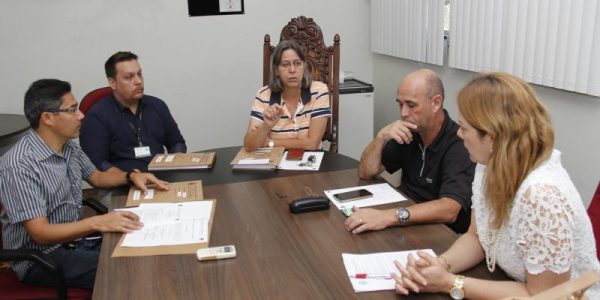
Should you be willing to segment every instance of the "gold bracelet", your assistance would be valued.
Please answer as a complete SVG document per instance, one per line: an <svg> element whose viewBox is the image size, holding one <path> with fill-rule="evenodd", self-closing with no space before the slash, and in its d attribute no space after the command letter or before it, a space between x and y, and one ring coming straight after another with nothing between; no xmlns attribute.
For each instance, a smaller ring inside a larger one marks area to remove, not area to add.
<svg viewBox="0 0 600 300"><path fill-rule="evenodd" d="M451 268L451 265L449 263L447 259L444 255L439 255L437 258L441 259L444 264L445 264L447 270L448 272Z"/></svg>

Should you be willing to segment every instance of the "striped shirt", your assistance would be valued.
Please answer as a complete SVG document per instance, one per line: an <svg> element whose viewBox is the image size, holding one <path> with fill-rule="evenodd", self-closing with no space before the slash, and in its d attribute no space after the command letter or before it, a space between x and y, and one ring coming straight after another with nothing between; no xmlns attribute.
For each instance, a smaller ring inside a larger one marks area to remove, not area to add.
<svg viewBox="0 0 600 300"><path fill-rule="evenodd" d="M310 88L302 88L301 95L295 114L292 114L285 105L286 99L282 99L281 93L272 93L270 89L266 86L259 90L253 102L251 117L262 122L263 122L263 113L265 109L274 104L278 104L282 105L284 112L280 119L272 128L269 136L274 139L281 139L304 138L308 138L308 131L311 119L322 117L331 117L331 112L328 88L324 83L317 81L313 81ZM286 101L294 101L289 99Z"/></svg>
<svg viewBox="0 0 600 300"><path fill-rule="evenodd" d="M47 217L50 224L68 223L77 221L82 218L82 202L81 179L87 180L97 170L78 145L70 140L64 145L63 156L59 155L46 145L33 129L24 135L15 146L0 158L0 196L3 206L0 218L3 227L2 234L4 249L34 249L41 250L45 253L50 253L61 245L39 245L29 236L23 224L24 221L40 217ZM29 261L11 262L13 269L18 276L22 280L33 263Z"/></svg>

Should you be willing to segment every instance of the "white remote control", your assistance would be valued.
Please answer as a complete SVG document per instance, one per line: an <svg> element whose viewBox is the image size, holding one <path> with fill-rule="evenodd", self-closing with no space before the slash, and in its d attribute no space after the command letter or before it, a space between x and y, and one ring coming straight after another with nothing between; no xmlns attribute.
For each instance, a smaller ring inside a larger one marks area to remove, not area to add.
<svg viewBox="0 0 600 300"><path fill-rule="evenodd" d="M218 259L223 259L236 257L236 250L234 245L225 246L205 248L197 250L197 257L199 261L213 260Z"/></svg>

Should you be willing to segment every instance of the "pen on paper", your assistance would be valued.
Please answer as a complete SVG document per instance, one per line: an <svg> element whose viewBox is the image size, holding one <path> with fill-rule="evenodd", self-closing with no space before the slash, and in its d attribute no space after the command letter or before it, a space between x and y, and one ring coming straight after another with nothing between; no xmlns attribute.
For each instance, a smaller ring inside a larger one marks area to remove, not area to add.
<svg viewBox="0 0 600 300"><path fill-rule="evenodd" d="M389 274L373 274L359 273L349 277L359 279L393 279L393 277Z"/></svg>

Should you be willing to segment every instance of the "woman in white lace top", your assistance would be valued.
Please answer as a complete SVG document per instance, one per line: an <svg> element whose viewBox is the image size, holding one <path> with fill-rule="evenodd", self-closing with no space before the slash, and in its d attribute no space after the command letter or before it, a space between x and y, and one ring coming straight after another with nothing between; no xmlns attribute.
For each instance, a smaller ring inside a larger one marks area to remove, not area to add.
<svg viewBox="0 0 600 300"><path fill-rule="evenodd" d="M510 296L530 296L589 271L600 272L591 225L580 197L567 173L561 164L559 151L553 149L554 133L549 114L531 87L521 79L504 73L490 73L478 76L460 91L458 98L460 128L458 134L463 140L472 160L477 163L476 172L473 184L472 219L468 232L458 238L448 251L435 258L419 252L420 260L410 259L407 267L397 264L402 276L396 276L396 290L400 295L412 292L448 292L453 299L497 299ZM498 266L516 281L491 281L455 275L478 264L484 259L491 273ZM600 299L600 286L596 285L585 292L588 299Z"/></svg>

